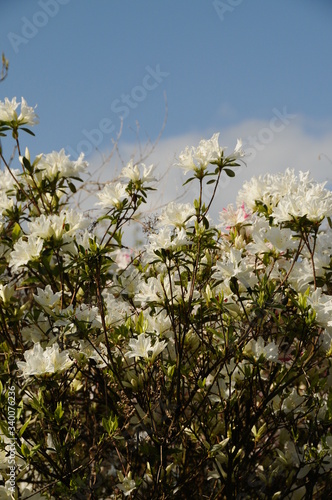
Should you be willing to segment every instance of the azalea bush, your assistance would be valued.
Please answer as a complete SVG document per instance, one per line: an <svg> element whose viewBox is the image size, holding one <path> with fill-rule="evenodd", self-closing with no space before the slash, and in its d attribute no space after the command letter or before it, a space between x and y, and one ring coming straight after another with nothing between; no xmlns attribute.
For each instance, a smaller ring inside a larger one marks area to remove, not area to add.
<svg viewBox="0 0 332 500"><path fill-rule="evenodd" d="M218 134L181 153L177 163L187 176L183 179L198 193L192 203L169 203L153 224L147 224L146 244L130 250L123 243L123 234L146 200L154 182L155 168L130 161L117 180L103 185L91 216L74 209L73 199L88 166L82 156L73 162L63 150L31 158L20 142L38 121L35 112L23 99L0 102L0 132L5 142L13 140L16 154L10 161L1 149L0 183L0 333L1 351L0 456L2 480L0 498L67 499L295 499L328 498L331 493L332 449L331 419L332 413L331 369L332 309L332 193L311 179L309 173L268 175L247 181L238 195L237 204L223 209L219 181L225 175L233 177L244 156L240 140L231 154L219 144ZM15 394L15 487L10 480L8 462L13 436L6 409ZM220 218L216 224L209 218L211 203L220 205Z"/></svg>

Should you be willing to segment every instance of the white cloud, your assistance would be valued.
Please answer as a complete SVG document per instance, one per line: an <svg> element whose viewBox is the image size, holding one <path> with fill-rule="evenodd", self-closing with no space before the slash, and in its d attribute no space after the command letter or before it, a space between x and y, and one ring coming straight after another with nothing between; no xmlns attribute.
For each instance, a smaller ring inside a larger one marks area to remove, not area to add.
<svg viewBox="0 0 332 500"><path fill-rule="evenodd" d="M320 136L314 136L305 131L305 124L301 117L296 117L283 127L279 126L279 130L273 128L271 121L257 120L247 120L237 125L220 131L219 142L231 152L235 146L237 137L241 137L246 144L251 155L245 158L247 165L236 168L236 178L228 178L224 173L210 214L217 223L219 212L230 203L235 203L237 193L244 181L252 177L269 173L283 172L288 168L293 168L296 172L309 170L313 178L319 182L328 181L327 186L332 190L332 129ZM151 216L164 205L175 199L181 202L188 202L198 197L198 180L184 187L182 185L187 179L178 168L174 166L175 158L187 146L196 146L201 138L210 138L215 129L200 133L196 133L161 139L149 156L144 162L149 165L153 163L157 165L157 174L160 180L157 194L152 194L150 203L144 210L146 214ZM90 161L91 171L99 167L98 174L101 181L110 180L119 173L122 167L121 161L117 155L113 156L110 163L100 168L101 163L100 156L95 155ZM133 155L136 161L150 151L149 147L142 152L133 144L124 143L120 141L119 148L122 160L126 163ZM91 206L92 202L91 198L84 202L84 210Z"/></svg>

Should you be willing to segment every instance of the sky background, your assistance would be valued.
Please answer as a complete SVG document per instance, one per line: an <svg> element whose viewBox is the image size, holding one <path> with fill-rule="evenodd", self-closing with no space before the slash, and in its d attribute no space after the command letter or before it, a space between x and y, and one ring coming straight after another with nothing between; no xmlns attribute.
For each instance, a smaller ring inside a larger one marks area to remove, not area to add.
<svg viewBox="0 0 332 500"><path fill-rule="evenodd" d="M212 215L217 216L218 211L236 198L236 192L247 178L269 172L284 171L287 167L305 171L309 169L317 181L328 181L328 187L332 188L332 0L199 0L137 1L113 0L0 0L0 49L10 61L9 76L0 85L0 99L24 96L30 106L36 105L41 124L34 128L36 138L22 137L23 145L28 144L32 155L64 148L74 159L82 150L90 163L90 173L97 171L102 180L110 179L118 173L122 163L150 152L146 163L156 162L163 185L162 194L157 199L159 205L182 195L182 175L173 167L174 159L186 145L197 145L201 138L209 138L215 132L220 132L220 143L232 150L238 137L242 138L249 152L246 167L241 167L235 180L223 179ZM123 123L118 143L120 155L114 154L109 162L105 162ZM8 139L3 144L5 153L9 154L12 147ZM161 138L152 153L149 148L162 131ZM192 187L186 197L190 200L194 192Z"/></svg>

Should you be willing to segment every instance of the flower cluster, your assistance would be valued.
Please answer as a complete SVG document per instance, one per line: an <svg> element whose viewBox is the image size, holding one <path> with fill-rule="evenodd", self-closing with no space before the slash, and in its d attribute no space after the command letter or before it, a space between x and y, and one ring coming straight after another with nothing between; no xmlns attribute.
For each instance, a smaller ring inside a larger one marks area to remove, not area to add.
<svg viewBox="0 0 332 500"><path fill-rule="evenodd" d="M218 184L222 175L232 176L243 154L240 141L229 157L218 143L218 133L180 154L179 165L193 176L187 182L197 183L197 198L191 203L168 203L150 227L143 247L128 250L122 241L124 231L146 199L154 179L154 167L129 161L118 180L101 186L92 219L71 207L79 177L88 167L82 156L75 163L62 150L31 159L28 150L22 156L18 134L21 124L35 125L35 115L22 98L20 116L16 112L18 105L15 99L0 104L0 128L12 131L18 149L17 168L13 168L0 152L3 169L0 173L0 368L0 456L5 458L10 438L5 413L8 398L6 387L15 386L17 405L15 457L16 487L11 489L8 470L1 466L0 498L73 498L136 499L161 498L329 498L332 466L331 404L332 398L332 253L331 192L302 172L297 177L293 171L251 179L239 193L237 206L220 207L220 224L215 226L208 214L216 189L208 200L203 197L205 182Z"/></svg>
<svg viewBox="0 0 332 500"><path fill-rule="evenodd" d="M236 161L244 156L244 153L242 149L242 141L238 138L234 151L229 157L225 157L225 148L220 146L218 141L219 139L219 133L215 133L209 140L201 140L197 148L191 147L192 148L186 147L184 151L179 156L178 165L182 168L185 174L191 172L198 177L203 176L209 164L219 165L219 167L223 167Z"/></svg>
<svg viewBox="0 0 332 500"><path fill-rule="evenodd" d="M27 105L27 103L23 97L22 98L21 102L17 102L15 96L11 101L6 97L4 102L0 101L0 126L5 125L11 128L14 128L23 125L34 125L39 123L38 118L33 108ZM19 116L17 113L17 109L20 104L21 110Z"/></svg>

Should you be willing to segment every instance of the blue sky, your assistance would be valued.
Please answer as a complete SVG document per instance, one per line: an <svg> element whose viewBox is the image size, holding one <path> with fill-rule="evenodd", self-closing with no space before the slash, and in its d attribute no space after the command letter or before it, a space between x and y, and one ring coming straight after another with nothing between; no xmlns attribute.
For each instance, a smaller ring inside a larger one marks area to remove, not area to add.
<svg viewBox="0 0 332 500"><path fill-rule="evenodd" d="M293 166L297 169L312 169L319 180L331 180L332 166L332 84L332 2L328 0L201 0L137 1L115 0L0 0L0 49L10 61L9 76L0 86L0 99L24 96L29 105L36 105L41 124L35 128L36 138L26 140L33 154L65 148L73 156L84 150L92 164L96 164L96 147L103 153L109 151L124 119L120 142L126 155L137 146L137 122L141 142L157 139L165 117L165 94L167 99L167 123L157 150L159 163L171 162L173 156L190 141L197 141L219 130L221 143L233 147L239 134L254 152L249 170L240 175L240 181L255 174ZM115 171L115 163L111 162L107 172Z"/></svg>

